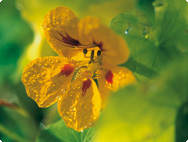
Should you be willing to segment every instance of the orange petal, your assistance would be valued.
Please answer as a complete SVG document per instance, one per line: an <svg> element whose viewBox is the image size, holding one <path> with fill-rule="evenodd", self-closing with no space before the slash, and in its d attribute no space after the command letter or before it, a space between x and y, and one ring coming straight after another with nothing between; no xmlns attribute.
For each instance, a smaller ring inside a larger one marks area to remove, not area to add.
<svg viewBox="0 0 188 142"><path fill-rule="evenodd" d="M109 70L103 70L99 79L98 78L99 93L100 91L103 106L103 108L109 95L111 91L116 91L120 88L125 86L136 82L136 79L131 71L126 68L122 67L116 67Z"/></svg>
<svg viewBox="0 0 188 142"><path fill-rule="evenodd" d="M128 59L129 55L129 51L124 39L117 35L110 29L100 23L99 19L91 17L88 17L81 20L80 21L78 25L79 37L79 41L84 45L90 44L94 44L100 48L102 52L103 58L103 66L105 66L105 68L109 68L109 67L123 63Z"/></svg>
<svg viewBox="0 0 188 142"><path fill-rule="evenodd" d="M66 60L62 58L58 57L42 57L34 60L29 63L25 68L23 72L22 79L22 81L25 86L27 94L30 97L37 103L39 107L47 107L53 104L58 100L60 96L64 95L65 92L72 79L74 69L74 65L72 64L68 64Z"/></svg>
<svg viewBox="0 0 188 142"><path fill-rule="evenodd" d="M46 14L45 18L44 16L43 26L45 35L47 40L51 46L53 50L57 52L60 55L68 58L78 53L78 49L75 48L80 45L79 41L78 40L78 30L77 28L78 20L74 13L68 8L64 7L58 7Z"/></svg>
<svg viewBox="0 0 188 142"><path fill-rule="evenodd" d="M58 110L61 116L64 120L67 126L68 127L72 128L77 131L81 131L92 126L93 124L97 119L99 115L101 107L101 100L99 92L95 82L91 79L84 76L81 77L76 79L71 83L70 89L67 93L58 103Z"/></svg>

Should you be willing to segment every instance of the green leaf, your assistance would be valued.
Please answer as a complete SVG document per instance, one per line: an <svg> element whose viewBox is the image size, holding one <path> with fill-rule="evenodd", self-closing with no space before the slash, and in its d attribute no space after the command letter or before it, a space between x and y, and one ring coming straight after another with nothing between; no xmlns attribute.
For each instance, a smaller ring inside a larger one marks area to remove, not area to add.
<svg viewBox="0 0 188 142"><path fill-rule="evenodd" d="M188 91L187 86L188 82L188 78L187 71L188 73L187 59L183 59L173 64L164 71L163 75L159 77L152 81L125 88L112 95L108 105L102 116L100 120L99 127L98 135L95 141L110 142L108 141L129 142L185 142L188 138L188 125L187 121L188 115Z"/></svg>
<svg viewBox="0 0 188 142"><path fill-rule="evenodd" d="M158 32L158 37L159 43L167 44L168 46L172 46L175 44L184 52L188 50L183 48L187 48L187 46L185 47L185 44L186 46L188 42L184 39L187 39L188 35L187 29L188 25L188 17L187 19L188 11L188 5L186 1L166 0L160 1L162 0L156 0L153 4L155 10L156 28Z"/></svg>
<svg viewBox="0 0 188 142"><path fill-rule="evenodd" d="M37 142L92 142L94 137L95 131L95 129L93 128L89 128L85 130L82 132L78 132L72 129L67 127L62 119L57 122L52 124L46 129L42 131L41 132L38 137L37 140Z"/></svg>
<svg viewBox="0 0 188 142"><path fill-rule="evenodd" d="M179 11L180 5L185 7L183 2L177 1L172 5L177 5L177 7L175 6L174 10L170 15L171 6L169 1L165 1L166 5L164 5L163 9L163 13L165 10L167 14L161 14L155 6L155 13L156 17L155 22L151 21L152 18L148 19L148 14L146 15L139 11L132 11L123 13L119 15L112 19L110 26L114 31L125 39L131 52L130 59L124 65L133 71L138 79L142 80L146 78L150 78L155 76L159 74L164 67L170 62L183 55L187 53L187 49L188 41L184 39L188 36L188 32L185 30L186 26L186 19L184 11ZM178 17L182 17L181 21ZM178 24L180 20L182 24ZM161 16L164 20L161 20ZM177 16L177 11L179 16Z"/></svg>
<svg viewBox="0 0 188 142"><path fill-rule="evenodd" d="M154 6L153 8L152 4L154 0L138 0L138 5L137 3L138 7L137 5L138 9L139 9L145 13L147 14L149 20L153 22L152 23L155 21L154 18Z"/></svg>

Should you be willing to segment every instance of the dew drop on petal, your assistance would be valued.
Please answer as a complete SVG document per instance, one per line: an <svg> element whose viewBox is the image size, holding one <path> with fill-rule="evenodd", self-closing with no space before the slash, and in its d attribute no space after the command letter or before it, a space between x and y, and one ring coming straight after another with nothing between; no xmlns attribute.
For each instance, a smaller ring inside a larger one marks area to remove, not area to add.
<svg viewBox="0 0 188 142"><path fill-rule="evenodd" d="M42 84L44 82L41 80L39 80L39 83Z"/></svg>
<svg viewBox="0 0 188 142"><path fill-rule="evenodd" d="M57 63L61 62L57 59L56 62Z"/></svg>

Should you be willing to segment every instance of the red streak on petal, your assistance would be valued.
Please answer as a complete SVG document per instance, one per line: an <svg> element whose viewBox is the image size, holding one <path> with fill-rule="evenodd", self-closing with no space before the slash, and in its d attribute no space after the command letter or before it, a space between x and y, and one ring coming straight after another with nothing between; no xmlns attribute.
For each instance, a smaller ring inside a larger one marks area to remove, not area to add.
<svg viewBox="0 0 188 142"><path fill-rule="evenodd" d="M58 40L63 42L69 45L74 46L80 46L81 45L79 41L71 37L66 33L66 36L62 36L64 35L62 34L58 32L58 33L62 38L63 39L58 39ZM56 39L57 39L57 38L56 37Z"/></svg>
<svg viewBox="0 0 188 142"><path fill-rule="evenodd" d="M102 42L98 43L97 43L94 41L93 43L100 48L101 51L105 51L103 48L103 43Z"/></svg>
<svg viewBox="0 0 188 142"><path fill-rule="evenodd" d="M90 87L91 83L91 81L92 80L88 79L84 81L83 80L82 92L82 96L84 96L86 92L86 90Z"/></svg>
<svg viewBox="0 0 188 142"><path fill-rule="evenodd" d="M71 74L74 70L74 65L72 64L65 64L61 69L61 71L58 76L58 77L62 75L65 75L66 77Z"/></svg>
<svg viewBox="0 0 188 142"><path fill-rule="evenodd" d="M109 85L109 83L112 84L113 82L113 74L111 70L109 70L105 76L105 78L108 83Z"/></svg>

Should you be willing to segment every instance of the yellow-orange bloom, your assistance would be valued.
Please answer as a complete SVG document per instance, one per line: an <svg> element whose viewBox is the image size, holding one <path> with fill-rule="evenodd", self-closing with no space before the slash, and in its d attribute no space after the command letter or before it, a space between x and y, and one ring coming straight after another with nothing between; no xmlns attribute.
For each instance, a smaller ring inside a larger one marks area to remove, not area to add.
<svg viewBox="0 0 188 142"><path fill-rule="evenodd" d="M59 113L64 120L67 126L76 130L79 131L92 126L99 116L101 108L103 107L110 91L115 91L120 87L135 82L135 77L129 70L123 67L119 67L116 65L123 63L128 59L129 53L126 43L121 37L116 35L108 28L101 24L97 18L89 17L83 19L79 21L71 10L65 7L58 7L49 12L45 17L43 22L43 26L46 38L53 50L57 52L60 55L56 57L44 57L38 58L32 61L25 67L22 78L22 81L25 86L27 94L37 103L39 107L47 107L58 101L58 109ZM93 79L95 78L99 85L97 86Z"/></svg>

